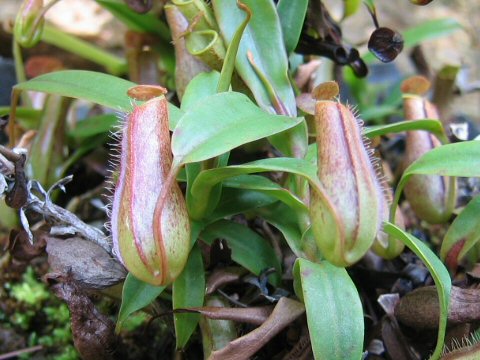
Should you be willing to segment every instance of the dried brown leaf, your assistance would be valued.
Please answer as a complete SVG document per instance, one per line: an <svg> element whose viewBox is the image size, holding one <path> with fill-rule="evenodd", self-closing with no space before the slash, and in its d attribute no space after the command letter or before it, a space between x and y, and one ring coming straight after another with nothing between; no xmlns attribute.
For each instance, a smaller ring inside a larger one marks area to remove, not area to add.
<svg viewBox="0 0 480 360"><path fill-rule="evenodd" d="M49 236L47 239L47 245L48 261L51 268L54 272L70 276L74 280L83 287L93 289L103 289L123 281L126 276L126 271L120 263L99 246L89 241L76 237L70 238L65 240Z"/></svg>
<svg viewBox="0 0 480 360"><path fill-rule="evenodd" d="M223 359L238 360L248 359L265 345L269 341L289 324L305 312L304 304L284 297L280 299L272 313L269 317L261 326L247 334L231 342L225 347L212 353L208 360L219 360Z"/></svg>
<svg viewBox="0 0 480 360"><path fill-rule="evenodd" d="M208 278L206 288L206 294L209 295L215 292L215 291L223 286L233 282L239 281L241 277L247 273L244 268L236 267L230 267L226 268L221 268L214 270Z"/></svg>
<svg viewBox="0 0 480 360"><path fill-rule="evenodd" d="M310 93L302 93L296 97L296 103L297 107L306 113L310 115L314 115L315 113L315 107L316 101L312 96Z"/></svg>
<svg viewBox="0 0 480 360"><path fill-rule="evenodd" d="M51 288L54 294L66 302L71 314L71 326L74 344L81 356L83 360L107 360L114 359L113 352L117 344L117 340L114 333L114 325L113 321L103 314L98 311L93 303L78 284L73 281L70 277L59 274L48 274L47 281L54 284Z"/></svg>
<svg viewBox="0 0 480 360"><path fill-rule="evenodd" d="M43 254L45 250L46 245L46 241L42 236L38 236L36 241L32 244L29 240L28 234L24 230L20 231L16 230L11 230L9 237L8 249L12 257L17 260L25 262L28 262L34 258L39 256ZM39 235L39 232L35 233Z"/></svg>
<svg viewBox="0 0 480 360"><path fill-rule="evenodd" d="M402 360L417 360L419 359L408 345L407 341L403 335L395 318L386 316L382 320L382 324L381 328L382 338L386 349L388 353L395 356L395 359Z"/></svg>
<svg viewBox="0 0 480 360"><path fill-rule="evenodd" d="M206 306L204 307L194 307L174 310L175 313L199 313L211 319L220 320L229 320L257 325L263 324L268 318L272 312L273 306L254 307L244 308L232 308L226 307Z"/></svg>

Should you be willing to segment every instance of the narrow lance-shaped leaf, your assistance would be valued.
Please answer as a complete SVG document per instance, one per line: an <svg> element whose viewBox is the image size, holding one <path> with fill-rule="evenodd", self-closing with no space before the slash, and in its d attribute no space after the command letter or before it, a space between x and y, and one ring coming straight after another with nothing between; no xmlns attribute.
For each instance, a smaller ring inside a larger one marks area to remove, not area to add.
<svg viewBox="0 0 480 360"><path fill-rule="evenodd" d="M289 54L294 51L298 43L308 7L308 0L298 0L294 1L284 0L280 0L277 5L277 10L281 25L286 49Z"/></svg>
<svg viewBox="0 0 480 360"><path fill-rule="evenodd" d="M97 135L104 134L109 134L114 128L118 124L119 118L113 114L103 114L101 115L91 116L76 123L74 128L73 128L68 132L68 136L73 138L77 140L82 139L89 138Z"/></svg>
<svg viewBox="0 0 480 360"><path fill-rule="evenodd" d="M201 73L194 77L189 83L185 91L181 104L182 110L194 110L197 104L202 103L204 99L216 93L220 75L217 71L212 71L208 73ZM198 162L187 164L185 168L188 179L186 193L187 207L189 210L196 204L192 199L191 188L197 176L204 167L213 165L218 166L225 166L228 160L228 153L225 153L207 164ZM207 208L214 208L221 193L221 184L212 190L213 194L209 202L203 205Z"/></svg>
<svg viewBox="0 0 480 360"><path fill-rule="evenodd" d="M395 195L395 198L392 204L390 216L390 221L395 218L395 214L402 191L411 176L415 174L466 177L480 177L480 141L466 141L458 143L444 145L436 148L426 153L420 158L409 166L404 172L398 184Z"/></svg>
<svg viewBox="0 0 480 360"><path fill-rule="evenodd" d="M37 180L45 187L48 188L58 180L61 175L59 171L66 155L64 150L65 142L65 123L68 110L72 100L55 95L50 95L45 101L41 122L31 148L26 168L28 176Z"/></svg>
<svg viewBox="0 0 480 360"><path fill-rule="evenodd" d="M162 293L165 288L164 286L153 286L135 278L130 272L127 276L123 286L122 297L122 301L117 321L116 330L118 332L120 331L126 319L133 313L147 306L157 297Z"/></svg>
<svg viewBox="0 0 480 360"><path fill-rule="evenodd" d="M431 250L421 241L412 235L405 232L391 223L385 221L384 226L384 231L388 234L404 242L407 247L411 250L424 262L433 278L437 289L440 306L440 315L437 342L434 352L431 357L432 360L440 358L443 350L450 298L451 286L451 280L448 271L443 264Z"/></svg>
<svg viewBox="0 0 480 360"><path fill-rule="evenodd" d="M182 100L181 105L181 109L184 111L194 109L195 104L202 102L206 98L216 93L216 88L220 77L220 73L216 71L211 71L207 73L205 72L200 73L191 80L185 90Z"/></svg>
<svg viewBox="0 0 480 360"><path fill-rule="evenodd" d="M47 43L55 46L105 67L107 71L115 75L119 75L124 74L127 70L127 64L126 60L110 53L99 47L81 39L67 33L47 24L44 29L42 36L42 40Z"/></svg>
<svg viewBox="0 0 480 360"><path fill-rule="evenodd" d="M263 192L260 192L251 190L228 188L223 188L222 195L216 208L206 221L208 223L212 223L218 220L238 214L243 213L279 202L276 198Z"/></svg>
<svg viewBox="0 0 480 360"><path fill-rule="evenodd" d="M297 211L303 212L308 211L307 206L297 197L289 191L267 177L255 175L239 175L241 176L230 178L222 183L223 187L246 189L268 193L275 197Z"/></svg>
<svg viewBox="0 0 480 360"><path fill-rule="evenodd" d="M184 270L177 280L173 283L173 309L203 306L205 291L205 273L202 256L198 245L193 247L186 266ZM176 338L176 346L178 350L184 348L196 327L199 320L199 314L187 314L175 313L174 319Z"/></svg>
<svg viewBox="0 0 480 360"><path fill-rule="evenodd" d="M480 239L480 196L477 196L468 203L468 204L456 218L450 226L442 242L440 253L442 260L444 260L450 268L455 269L458 263L466 254L466 253L476 245Z"/></svg>
<svg viewBox="0 0 480 360"><path fill-rule="evenodd" d="M217 93L228 91L231 81L235 66L236 59L240 42L243 34L247 25L250 20L252 15L250 9L246 5L239 1L237 3L238 7L245 12L246 16L243 22L240 24L233 37L232 40L228 46L227 50L221 71L221 73L217 88Z"/></svg>
<svg viewBox="0 0 480 360"><path fill-rule="evenodd" d="M302 159L286 158L272 158L270 159L264 159L241 165L231 166L203 171L195 181L192 187L192 195L196 200L194 205L191 209L191 216L195 218L199 218L205 215L206 207L212 187L216 184L228 178L244 174L257 173L255 172L278 171L287 172L300 175L312 181L316 181L315 168L312 164Z"/></svg>
<svg viewBox="0 0 480 360"><path fill-rule="evenodd" d="M241 40L236 62L236 69L254 95L259 106L273 113L275 112L273 108L268 94L265 89L264 85L249 62L247 54L250 51L256 64L263 74L267 76L280 100L288 110L289 114L296 115L296 108L293 90L288 77L288 61L282 35L280 22L275 8L271 0L244 0L243 3L249 7L253 14ZM227 44L231 42L235 33L244 19L244 13L236 7L235 0L214 0L212 3L217 21L223 37Z"/></svg>
<svg viewBox="0 0 480 360"><path fill-rule="evenodd" d="M136 85L135 83L107 74L97 72L81 70L63 70L42 75L25 82L15 85L14 90L19 91L29 90L42 92L81 99L85 100L117 110L128 112L132 111L132 102L126 93L129 89ZM179 109L169 103L170 129L173 129L182 113Z"/></svg>
<svg viewBox="0 0 480 360"><path fill-rule="evenodd" d="M170 31L167 26L152 13L148 14L138 14L129 9L127 5L118 1L112 0L96 0L100 5L112 13L115 17L126 25L131 29L138 32L145 32L154 34L161 38L163 41L167 42L171 41Z"/></svg>
<svg viewBox="0 0 480 360"><path fill-rule="evenodd" d="M316 264L304 259L297 259L294 266L294 286L296 295L303 300L306 308L307 320L313 352L316 359L334 360L341 359L362 359L364 325L362 305L356 288L345 269L334 266L326 261Z"/></svg>
<svg viewBox="0 0 480 360"><path fill-rule="evenodd" d="M216 239L225 239L232 251L232 259L236 262L243 266L253 273L259 276L262 271L273 267L276 271L270 278L274 285L279 285L281 270L280 263L273 249L267 241L249 228L233 222L225 220L220 220L213 224L207 226L199 237L210 244Z"/></svg>
<svg viewBox="0 0 480 360"><path fill-rule="evenodd" d="M293 118L265 113L251 102L248 97L240 93L232 92L226 92L209 96L200 104L183 115L174 131L172 139L172 150L175 158L174 162L178 165L205 160L219 155L241 145L281 132L298 124L304 118Z"/></svg>
<svg viewBox="0 0 480 360"><path fill-rule="evenodd" d="M398 122L390 124L383 125L371 126L365 128L364 135L370 138L383 135L402 132L407 131L422 130L429 131L440 137L438 138L446 139L444 131L442 124L439 120L431 119L424 119L422 120L410 120Z"/></svg>
<svg viewBox="0 0 480 360"><path fill-rule="evenodd" d="M310 256L304 252L304 246L305 244L302 240L302 236L304 231L301 227L297 219L298 214L293 210L282 203L276 202L276 203L254 209L252 213L260 217L283 234L285 240L292 251L297 257L301 257L310 258Z"/></svg>

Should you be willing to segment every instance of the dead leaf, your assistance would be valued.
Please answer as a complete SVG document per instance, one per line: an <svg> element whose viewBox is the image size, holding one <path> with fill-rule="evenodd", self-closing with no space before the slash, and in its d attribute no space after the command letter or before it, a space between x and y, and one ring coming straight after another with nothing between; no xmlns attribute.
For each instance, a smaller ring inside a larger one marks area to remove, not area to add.
<svg viewBox="0 0 480 360"><path fill-rule="evenodd" d="M239 281L243 275L244 275L248 272L244 268L238 267L229 267L227 268L219 268L214 270L208 278L206 286L206 294L209 295L215 292L215 291L223 286L233 282Z"/></svg>
<svg viewBox="0 0 480 360"><path fill-rule="evenodd" d="M299 316L305 312L305 308L303 304L297 301L284 297L280 299L272 313L269 317L260 327L241 337L236 339L222 349L213 352L208 360L223 360L221 359L238 360L248 359L259 350L276 335Z"/></svg>
<svg viewBox="0 0 480 360"><path fill-rule="evenodd" d="M273 306L252 307L244 308L232 308L226 307L206 306L204 307L194 307L174 310L175 313L199 313L211 319L220 320L229 320L257 325L263 324L268 318L272 312Z"/></svg>
<svg viewBox="0 0 480 360"><path fill-rule="evenodd" d="M93 303L78 284L69 277L61 274L47 274L46 279L52 285L51 288L55 295L66 302L70 311L71 319L71 326L74 344L81 356L83 360L107 360L114 359L113 352L117 344L117 340L114 333L115 326L112 320L98 311Z"/></svg>
<svg viewBox="0 0 480 360"><path fill-rule="evenodd" d="M407 341L403 335L395 318L389 316L385 316L382 320L381 330L382 336L383 341L388 354L395 354L395 359L402 360L419 360L421 357L414 353L413 351L409 346Z"/></svg>
<svg viewBox="0 0 480 360"><path fill-rule="evenodd" d="M49 236L47 239L47 244L48 262L53 271L65 275L69 274L74 280L84 288L95 289L103 289L116 284L124 280L126 276L126 271L122 265L101 247L91 242L78 237L74 237L66 239L61 239Z"/></svg>
<svg viewBox="0 0 480 360"><path fill-rule="evenodd" d="M30 262L34 258L40 256L44 253L46 245L46 240L40 235L39 237L40 232L36 232L36 241L32 244L29 240L28 234L24 230L20 231L16 230L12 230L9 236L8 249L12 257L17 260L23 262Z"/></svg>
<svg viewBox="0 0 480 360"><path fill-rule="evenodd" d="M296 97L296 106L304 112L310 115L314 115L315 113L315 107L316 101L312 96L310 93L302 93Z"/></svg>

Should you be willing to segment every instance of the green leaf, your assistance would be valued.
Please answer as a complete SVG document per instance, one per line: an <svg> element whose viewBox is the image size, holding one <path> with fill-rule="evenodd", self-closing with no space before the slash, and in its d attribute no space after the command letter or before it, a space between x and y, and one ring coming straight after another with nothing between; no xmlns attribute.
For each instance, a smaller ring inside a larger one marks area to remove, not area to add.
<svg viewBox="0 0 480 360"><path fill-rule="evenodd" d="M423 21L419 24L404 31L402 35L404 39L404 51L421 43L428 40L432 40L440 37L449 35L457 30L462 29L462 25L458 21L453 18L441 18L439 19L434 19L427 21ZM368 53L363 56L363 60L368 63L373 61L375 58L372 53Z"/></svg>
<svg viewBox="0 0 480 360"><path fill-rule="evenodd" d="M251 13L250 9L246 8L244 4L237 2L237 6L243 11L245 12L245 19L241 23L235 32L228 46L224 61L222 66L221 73L217 88L217 93L228 91L230 86L235 67L235 64L238 52L239 45L246 27L251 18Z"/></svg>
<svg viewBox="0 0 480 360"><path fill-rule="evenodd" d="M375 8L375 0L364 0L365 5L371 9L374 10Z"/></svg>
<svg viewBox="0 0 480 360"><path fill-rule="evenodd" d="M64 70L41 75L26 82L17 84L14 88L20 90L31 90L54 94L86 100L117 110L128 112L132 110L131 100L127 94L127 90L137 84L111 75L102 73L82 70Z"/></svg>
<svg viewBox="0 0 480 360"><path fill-rule="evenodd" d="M194 105L199 102L204 100L209 96L216 94L216 90L220 76L220 73L216 71L212 71L208 73L202 72L195 76L188 84L186 88L183 96L181 105L181 109L185 111L194 109Z"/></svg>
<svg viewBox="0 0 480 360"><path fill-rule="evenodd" d="M288 190L264 176L250 175L241 175L236 177L230 178L222 183L224 187L254 190L267 193L288 205L289 206L299 212L308 211L307 206L297 197Z"/></svg>
<svg viewBox="0 0 480 360"><path fill-rule="evenodd" d="M198 244L192 248L185 268L179 277L175 281L173 285L173 309L181 308L198 307L203 306L205 291L205 274L202 256ZM176 339L176 348L180 349L184 348L196 327L200 318L199 314L174 313L174 320Z"/></svg>
<svg viewBox="0 0 480 360"><path fill-rule="evenodd" d="M420 158L410 165L404 172L402 178L406 178L414 174L436 175L447 176L480 177L480 141L466 141L458 143L444 145L436 148L426 153Z"/></svg>
<svg viewBox="0 0 480 360"><path fill-rule="evenodd" d="M79 70L65 70L45 74L14 86L14 90L26 90L37 91L85 100L117 110L125 112L132 112L132 101L127 94L128 89L136 85L135 83L110 75L98 72ZM169 103L170 124L170 128L173 129L182 113L179 109Z"/></svg>
<svg viewBox="0 0 480 360"><path fill-rule="evenodd" d="M364 332L364 323L362 305L356 288L345 269L334 266L326 261L316 264L304 259L297 259L294 266L294 286L297 296L302 299L306 308L307 321L314 357L318 359L332 360L343 359L361 359L362 355Z"/></svg>
<svg viewBox="0 0 480 360"><path fill-rule="evenodd" d="M278 134L269 137L268 139L271 144L285 156L292 157L300 158L304 158L307 151L308 143L308 129L306 121L302 121L301 123L294 127L288 130Z"/></svg>
<svg viewBox="0 0 480 360"><path fill-rule="evenodd" d="M59 170L60 176L66 176L68 169L72 166L77 163L77 161L92 150L96 148L102 147L109 139L106 134L102 134L95 136L89 137L88 140L82 141L81 144L75 146L75 150L62 165L61 170Z"/></svg>
<svg viewBox="0 0 480 360"><path fill-rule="evenodd" d="M480 177L480 142L476 140L444 145L433 149L425 154L410 165L404 172L397 186L394 202L392 204L390 216L390 220L394 218L397 206L402 192L406 184L412 175L418 174L463 177Z"/></svg>
<svg viewBox="0 0 480 360"><path fill-rule="evenodd" d="M75 127L68 132L68 135L73 138L78 139L88 138L96 135L103 134L107 134L114 129L114 127L119 123L119 118L113 114L104 114L90 117L79 121L75 125Z"/></svg>
<svg viewBox="0 0 480 360"><path fill-rule="evenodd" d="M41 110L25 107L17 107L16 110L16 114L17 118L22 118L30 120L39 120L42 114ZM10 111L11 111L11 107L7 106L0 106L0 117L6 116L9 115Z"/></svg>
<svg viewBox="0 0 480 360"><path fill-rule="evenodd" d="M288 54L294 51L298 43L308 7L308 0L298 0L294 1L288 0L280 0L277 5L277 10L281 25L286 49Z"/></svg>
<svg viewBox="0 0 480 360"><path fill-rule="evenodd" d="M350 16L355 14L359 9L362 3L362 1L360 0L344 0L344 12L343 17L344 19Z"/></svg>
<svg viewBox="0 0 480 360"><path fill-rule="evenodd" d="M260 275L262 271L268 268L275 268L276 272L268 277L276 287L280 283L281 275L281 266L273 248L265 239L249 228L234 222L224 220L220 220L207 226L201 234L200 238L207 242L208 244L212 244L215 239L225 239L232 251L231 255L233 260L247 269L256 275Z"/></svg>
<svg viewBox="0 0 480 360"><path fill-rule="evenodd" d="M450 298L451 286L451 280L448 271L443 264L433 252L421 241L412 235L405 232L393 224L385 221L383 228L384 232L400 240L425 263L435 283L438 295L440 307L440 315L437 342L435 350L430 359L434 360L440 358L443 350Z"/></svg>
<svg viewBox="0 0 480 360"><path fill-rule="evenodd" d="M193 109L186 112L180 119L172 137L172 151L174 155L174 161L177 165L205 160L219 155L241 145L281 132L298 124L304 118L292 118L284 116L267 114L251 102L248 97L240 93L232 92L224 92L207 97Z"/></svg>
<svg viewBox="0 0 480 360"><path fill-rule="evenodd" d="M162 293L165 287L161 286L159 287L148 284L136 278L130 273L127 276L123 286L122 295L122 302L119 313L116 326L116 331L118 334L126 319L133 313L147 306L157 297Z"/></svg>
<svg viewBox="0 0 480 360"><path fill-rule="evenodd" d="M299 257L306 256L304 249L305 244L302 240L302 234L304 230L301 229L298 220L298 212L281 202L267 192L260 192L252 190L239 189L224 187L222 197L216 209L208 218L208 223L212 223L218 220L241 213L246 213L258 216L279 230L283 235L287 243L293 252Z"/></svg>
<svg viewBox="0 0 480 360"><path fill-rule="evenodd" d="M53 95L46 98L43 104L43 112L40 123L35 136L31 145L30 151L26 165L26 172L28 177L35 179L41 183L47 189L60 179L59 169L65 160L66 153L62 150L65 145L65 125L66 115L71 104L71 99Z"/></svg>
<svg viewBox="0 0 480 360"><path fill-rule="evenodd" d="M105 67L107 71L115 75L120 75L126 73L128 69L128 65L126 60L106 51L90 42L85 41L77 37L47 24L43 27L42 40L43 41L86 59Z"/></svg>
<svg viewBox="0 0 480 360"><path fill-rule="evenodd" d="M425 41L430 40L449 35L454 32L463 28L461 24L458 21L451 17L447 18L433 19L429 21L423 21L418 25L410 28L403 32L404 42L404 48L410 48L415 46Z"/></svg>
<svg viewBox="0 0 480 360"><path fill-rule="evenodd" d="M187 110L191 109L194 111L196 104L199 103L210 96L216 94L217 90L217 86L220 78L220 74L214 70L208 73L200 73L191 80L185 90L182 100L182 109ZM186 171L188 178L186 194L187 208L191 209L194 204L192 204L191 187L195 179L200 172L202 168L224 166L228 163L229 153L227 152L209 162L199 163L191 163L186 165ZM213 209L217 203L221 194L221 183L217 187L212 190L213 194L210 198L209 203L204 205L209 209Z"/></svg>
<svg viewBox="0 0 480 360"><path fill-rule="evenodd" d="M256 64L272 85L278 97L292 115L296 115L296 106L294 94L288 75L288 61L282 35L280 22L274 5L271 0L243 0L242 2L250 8L253 15L244 32L238 51L236 62L236 69L254 95L259 106L275 114L270 97L265 88L264 84L252 67L247 57L247 51L251 53ZM236 0L213 0L212 2L216 18L224 39L227 44L231 43L235 33L245 18L245 14L236 5Z"/></svg>
<svg viewBox="0 0 480 360"><path fill-rule="evenodd" d="M480 196L477 196L468 203L468 204L456 218L450 226L442 242L440 253L441 259L445 261L447 258L447 264L454 268L457 264L470 249L477 244L480 239Z"/></svg>
<svg viewBox="0 0 480 360"><path fill-rule="evenodd" d="M96 2L109 11L119 20L132 30L139 32L145 32L157 35L165 42L170 42L171 38L170 31L166 24L159 20L153 13L139 14L130 9L125 3L117 0L96 0Z"/></svg>
<svg viewBox="0 0 480 360"><path fill-rule="evenodd" d="M392 115L396 113L400 113L398 106L387 104L373 104L363 105L362 103L361 115L361 119L365 121L376 120L384 118Z"/></svg>
<svg viewBox="0 0 480 360"><path fill-rule="evenodd" d="M165 68L169 73L173 73L175 70L175 60L174 49L171 43L172 41L170 30L166 24L160 20L155 12L151 12L144 14L139 14L132 10L121 0L96 0L99 4L113 14L116 20L123 22L127 27L135 32L152 34L155 38L154 45L151 47L160 54L160 61Z"/></svg>
<svg viewBox="0 0 480 360"><path fill-rule="evenodd" d="M224 188L222 191L222 196L216 208L211 215L207 219L210 224L218 220L238 214L248 212L255 209L269 205L278 201L276 198L263 192L258 192L258 191L230 188Z"/></svg>
<svg viewBox="0 0 480 360"><path fill-rule="evenodd" d="M277 202L273 204L255 209L253 213L262 218L267 222L279 230L283 235L292 252L299 257L305 257L302 240L302 230L301 230L297 219L298 215L294 210L282 203Z"/></svg>
<svg viewBox="0 0 480 360"><path fill-rule="evenodd" d="M195 200L191 205L195 205L190 208L190 216L195 219L200 218L205 215L206 208L212 187L216 184L228 178L246 174L271 171L276 171L287 172L303 176L314 182L316 181L316 167L308 161L294 158L270 158L251 162L246 164L230 166L202 171L197 177L191 188L191 193Z"/></svg>
<svg viewBox="0 0 480 360"><path fill-rule="evenodd" d="M366 127L364 133L366 137L372 138L378 136L394 133L417 130L425 130L433 133L441 137L445 137L443 126L441 122L437 120L433 119L423 119L421 120L410 120L402 121L390 124Z"/></svg>

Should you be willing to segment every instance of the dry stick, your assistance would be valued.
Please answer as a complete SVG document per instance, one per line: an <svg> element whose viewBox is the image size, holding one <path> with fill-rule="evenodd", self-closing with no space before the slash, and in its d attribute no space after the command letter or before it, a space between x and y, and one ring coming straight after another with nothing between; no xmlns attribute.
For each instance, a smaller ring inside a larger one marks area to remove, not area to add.
<svg viewBox="0 0 480 360"><path fill-rule="evenodd" d="M65 224L72 227L76 232L87 240L91 241L100 246L109 253L111 253L111 246L103 232L85 223L72 213L59 206L52 203L43 203L40 201L35 201L28 204L27 208L63 224Z"/></svg>
<svg viewBox="0 0 480 360"><path fill-rule="evenodd" d="M42 345L38 345L36 346L27 348L19 350L14 351L0 355L0 360L4 360L19 356L20 355L35 352L43 349L43 347Z"/></svg>

